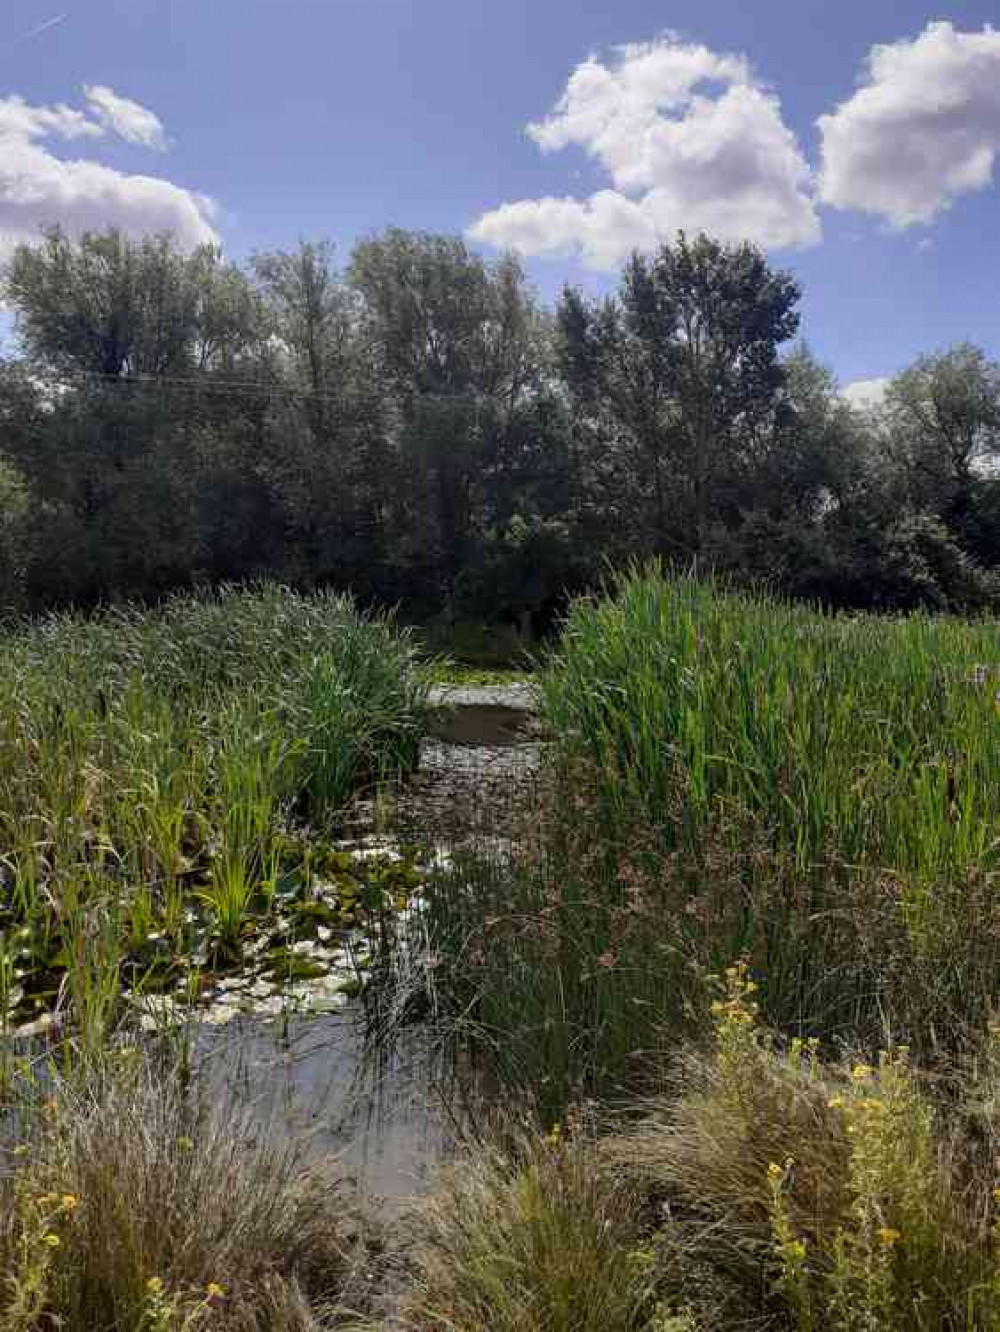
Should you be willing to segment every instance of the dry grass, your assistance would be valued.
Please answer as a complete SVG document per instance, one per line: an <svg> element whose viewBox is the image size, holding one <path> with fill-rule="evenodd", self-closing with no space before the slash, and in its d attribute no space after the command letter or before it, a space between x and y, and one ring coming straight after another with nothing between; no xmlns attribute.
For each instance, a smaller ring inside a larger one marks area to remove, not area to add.
<svg viewBox="0 0 1000 1332"><path fill-rule="evenodd" d="M447 1171L426 1208L414 1264L414 1290L402 1314L402 1326L414 1332L634 1332L650 1326L651 1307L648 1271L637 1248L640 1234L637 1210L629 1192L601 1169L591 1140L564 1141L552 1133L546 1139L520 1131L505 1148L491 1146L477 1151Z"/></svg>
<svg viewBox="0 0 1000 1332"><path fill-rule="evenodd" d="M10 1167L0 1186L0 1267L6 1279L0 1293L1 1332L58 1327L65 1332L191 1332L204 1326L226 1332L308 1332L336 1325L356 1256L342 1239L349 1213L348 1201L335 1180L306 1170L293 1151L260 1142L247 1124L193 1115L181 1094L136 1058L133 1066L91 1075L84 1086L61 1085L30 1119L27 1137L8 1148Z"/></svg>

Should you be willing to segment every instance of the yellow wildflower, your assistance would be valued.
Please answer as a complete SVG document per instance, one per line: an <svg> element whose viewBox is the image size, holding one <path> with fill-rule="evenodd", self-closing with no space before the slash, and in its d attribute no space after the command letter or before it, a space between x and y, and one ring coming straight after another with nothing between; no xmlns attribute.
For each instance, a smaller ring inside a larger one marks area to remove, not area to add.
<svg viewBox="0 0 1000 1332"><path fill-rule="evenodd" d="M878 1235L881 1242L884 1246L890 1248L896 1244L902 1237L900 1231L891 1227L883 1227L878 1230Z"/></svg>
<svg viewBox="0 0 1000 1332"><path fill-rule="evenodd" d="M64 1194L61 1199L61 1206L64 1211L71 1212L77 1208L79 1204L78 1198L72 1194Z"/></svg>
<svg viewBox="0 0 1000 1332"><path fill-rule="evenodd" d="M61 1243L60 1237L53 1232L47 1232L43 1237L43 1243L53 1250L59 1247Z"/></svg>
<svg viewBox="0 0 1000 1332"><path fill-rule="evenodd" d="M177 1141L177 1146L180 1151L185 1152L189 1152L193 1150L194 1144L192 1138L185 1136L180 1136Z"/></svg>
<svg viewBox="0 0 1000 1332"><path fill-rule="evenodd" d="M217 1300L223 1298L225 1294L224 1288L219 1284L213 1281L206 1286L206 1294L209 1299Z"/></svg>
<svg viewBox="0 0 1000 1332"><path fill-rule="evenodd" d="M146 1289L149 1295L155 1297L162 1295L164 1288L163 1280L157 1276L151 1276L146 1283Z"/></svg>
<svg viewBox="0 0 1000 1332"><path fill-rule="evenodd" d="M833 1109L839 1109L845 1106L845 1098L839 1095L835 1095L829 1099L828 1106Z"/></svg>
<svg viewBox="0 0 1000 1332"><path fill-rule="evenodd" d="M873 1076L874 1070L871 1066L863 1063L859 1063L853 1067L851 1078L856 1082L861 1082Z"/></svg>
<svg viewBox="0 0 1000 1332"><path fill-rule="evenodd" d="M769 1179L776 1181L781 1179L784 1173L782 1167L775 1162L771 1162L768 1166L767 1171Z"/></svg>

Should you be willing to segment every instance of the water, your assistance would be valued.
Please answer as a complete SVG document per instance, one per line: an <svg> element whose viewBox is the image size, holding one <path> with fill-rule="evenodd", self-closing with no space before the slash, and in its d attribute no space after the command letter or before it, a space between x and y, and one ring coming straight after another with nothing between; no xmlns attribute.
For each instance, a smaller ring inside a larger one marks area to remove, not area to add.
<svg viewBox="0 0 1000 1332"><path fill-rule="evenodd" d="M278 1140L292 1139L308 1159L336 1161L345 1178L356 1182L363 1197L377 1201L390 1212L424 1188L433 1165L447 1152L454 1134L441 1098L433 1090L438 1062L426 1032L414 1027L376 1060L366 1048L364 1022L356 1007L346 1013L290 1019L286 1029L253 1017L241 1018L220 1029L203 1028L196 1043L197 1080L202 1096L234 1113L246 1113L262 1133Z"/></svg>
<svg viewBox="0 0 1000 1332"><path fill-rule="evenodd" d="M201 1029L196 1040L199 1085L214 1103L249 1113L263 1133L295 1138L311 1156L336 1157L345 1175L357 1182L363 1196L377 1199L390 1214L426 1186L427 1178L454 1141L454 1122L437 1089L441 1060L427 1027L405 1027L389 1050L375 1055L367 1045L363 1003L354 1000L340 1011L316 1016L238 1016L223 1027ZM542 750L532 709L535 699L529 685L438 691L431 737L422 746L419 770L395 797L394 815L400 838L416 834L430 844L443 837L441 854L470 836L508 837L523 807L523 791L536 777ZM354 812L360 841L372 841L374 802L359 801ZM377 840L384 849L388 839L383 833Z"/></svg>

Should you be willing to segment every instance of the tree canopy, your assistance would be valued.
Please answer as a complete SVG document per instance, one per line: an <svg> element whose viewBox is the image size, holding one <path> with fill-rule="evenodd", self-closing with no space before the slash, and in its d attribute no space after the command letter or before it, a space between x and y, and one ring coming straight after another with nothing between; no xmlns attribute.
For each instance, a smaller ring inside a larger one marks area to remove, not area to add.
<svg viewBox="0 0 1000 1332"><path fill-rule="evenodd" d="M209 246L185 253L166 235L136 241L114 231L72 239L56 228L15 251L2 274L2 297L15 312L20 351L0 367L0 596L8 609L35 609L162 592L201 581L274 575L301 585L334 584L381 602L405 601L415 614L549 619L567 593L595 584L612 565L652 554L754 580L834 606L960 608L993 604L1000 561L1000 369L979 347L959 346L921 358L893 380L879 410L857 412L800 341L799 284L752 247L683 236L627 263L615 292L598 301L567 287L553 310L545 309L514 256L485 261L459 238L394 229L362 241L342 262L328 241L302 241L294 251L257 254L242 268Z"/></svg>

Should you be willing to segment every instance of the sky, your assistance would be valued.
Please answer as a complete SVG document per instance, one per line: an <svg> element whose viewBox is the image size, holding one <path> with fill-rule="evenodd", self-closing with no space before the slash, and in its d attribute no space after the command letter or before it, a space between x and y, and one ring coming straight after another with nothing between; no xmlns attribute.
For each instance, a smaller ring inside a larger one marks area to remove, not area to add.
<svg viewBox="0 0 1000 1332"><path fill-rule="evenodd" d="M685 230L754 241L804 286L802 335L855 397L865 395L920 354L969 339L1000 360L1000 33L989 26L996 4L962 2L944 9L909 0L503 0L4 0L0 12L0 255L53 221L74 232L116 224L134 234L171 228L183 245L215 240L233 260L321 235L335 240L345 260L353 241L391 225L460 234L487 256L514 247L547 300L568 280L595 294L612 288L624 258Z"/></svg>

